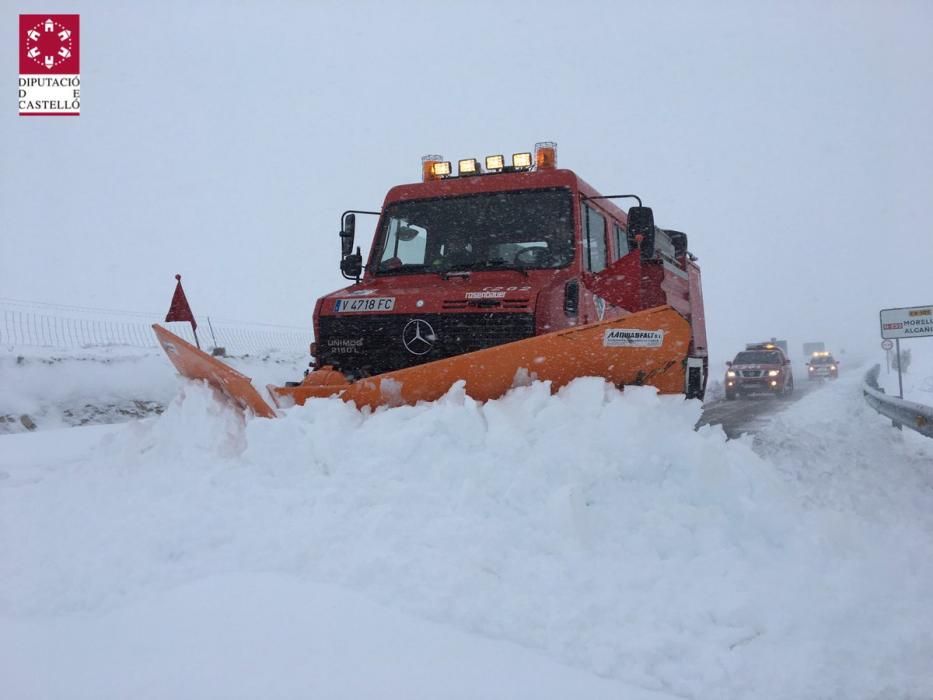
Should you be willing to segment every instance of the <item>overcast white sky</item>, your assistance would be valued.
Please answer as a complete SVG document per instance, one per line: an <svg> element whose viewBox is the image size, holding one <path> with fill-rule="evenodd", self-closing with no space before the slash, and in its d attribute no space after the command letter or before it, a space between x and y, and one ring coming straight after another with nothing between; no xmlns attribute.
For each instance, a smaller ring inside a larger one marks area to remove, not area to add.
<svg viewBox="0 0 933 700"><path fill-rule="evenodd" d="M877 312L882 307L933 304L933 234L928 211L933 191L933 2L466 2L142 2L0 1L0 84L8 93L0 114L0 297L144 311L166 309L179 271L196 314L307 326L317 296L339 287L338 216L346 208L378 208L388 187L418 179L421 155L440 152L450 159L530 149L537 140L557 140L559 165L573 169L603 193L638 192L655 211L658 224L686 231L703 268L711 351L722 360L746 341L773 336L870 347L878 342ZM17 14L49 11L81 13L82 114L78 119L16 116Z"/></svg>

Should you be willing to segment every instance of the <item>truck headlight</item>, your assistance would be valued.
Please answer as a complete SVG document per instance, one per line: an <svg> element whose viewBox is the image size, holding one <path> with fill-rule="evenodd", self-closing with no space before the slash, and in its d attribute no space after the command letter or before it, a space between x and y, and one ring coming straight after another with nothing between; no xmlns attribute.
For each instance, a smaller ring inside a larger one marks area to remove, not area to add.
<svg viewBox="0 0 933 700"><path fill-rule="evenodd" d="M732 370L728 370L726 373L726 376L731 378L736 376L736 372Z"/></svg>
<svg viewBox="0 0 933 700"><path fill-rule="evenodd" d="M779 375L780 374L780 370L769 370L768 372L768 376L771 377L775 377Z"/></svg>

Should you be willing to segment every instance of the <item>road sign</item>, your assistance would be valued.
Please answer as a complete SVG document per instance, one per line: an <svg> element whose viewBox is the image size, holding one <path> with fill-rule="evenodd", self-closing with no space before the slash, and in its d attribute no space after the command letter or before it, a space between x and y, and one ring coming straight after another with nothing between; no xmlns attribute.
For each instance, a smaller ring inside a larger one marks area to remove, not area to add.
<svg viewBox="0 0 933 700"><path fill-rule="evenodd" d="M910 307L881 310L880 314L881 334L882 338L889 339L915 338L933 336L933 306Z"/></svg>
<svg viewBox="0 0 933 700"><path fill-rule="evenodd" d="M889 351L894 347L894 343L890 340L886 339L882 341L881 346L883 350Z"/></svg>

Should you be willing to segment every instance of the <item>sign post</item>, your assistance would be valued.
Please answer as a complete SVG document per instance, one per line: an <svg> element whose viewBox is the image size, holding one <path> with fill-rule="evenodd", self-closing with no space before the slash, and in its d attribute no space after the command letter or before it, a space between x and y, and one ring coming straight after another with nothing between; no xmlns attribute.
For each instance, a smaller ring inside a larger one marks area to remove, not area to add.
<svg viewBox="0 0 933 700"><path fill-rule="evenodd" d="M890 352L894 345L890 339L884 339L881 344L882 349L885 350L886 356L886 374L890 374L891 360L891 354Z"/></svg>
<svg viewBox="0 0 933 700"><path fill-rule="evenodd" d="M899 387L899 398L903 398L902 371L902 359L900 353L900 339L907 338L928 337L933 336L933 306L918 306L888 309L880 310L881 337L886 340L895 339Z"/></svg>
<svg viewBox="0 0 933 700"><path fill-rule="evenodd" d="M899 398L903 399L902 369L902 360L900 352L899 339L895 340L896 346L895 354L896 352L898 374L899 392Z"/></svg>

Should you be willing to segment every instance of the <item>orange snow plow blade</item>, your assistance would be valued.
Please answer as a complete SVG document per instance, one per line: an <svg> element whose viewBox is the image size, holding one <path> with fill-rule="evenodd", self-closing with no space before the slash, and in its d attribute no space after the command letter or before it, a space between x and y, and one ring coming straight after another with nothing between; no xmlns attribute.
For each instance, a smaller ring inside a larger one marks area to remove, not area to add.
<svg viewBox="0 0 933 700"><path fill-rule="evenodd" d="M249 378L155 323L152 327L165 353L181 375L187 378L207 381L211 386L220 391L240 407L251 411L261 417L275 417L275 412L252 385Z"/></svg>
<svg viewBox="0 0 933 700"><path fill-rule="evenodd" d="M351 383L340 372L326 368L311 373L298 386L268 387L273 400L278 407L304 403L307 399L338 395L343 401L352 401L359 407L393 406L435 400L443 396L456 381L464 379L466 393L475 400L484 401L500 397L513 387L534 379L551 382L553 392L580 376L599 376L616 385L652 385L665 394L684 393L686 360L691 336L688 322L670 306L662 306L610 321L604 321L554 332L359 380ZM270 416L274 414L245 377L160 327L155 326L163 347L181 374L190 378L205 379L240 405L252 409L257 415ZM246 382L230 380L228 372ZM257 410L257 400L267 411Z"/></svg>

